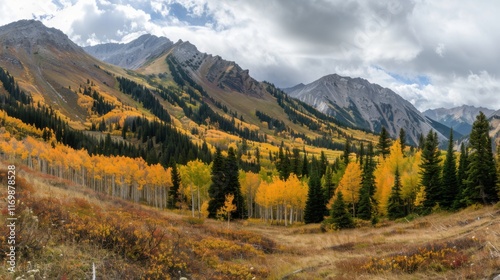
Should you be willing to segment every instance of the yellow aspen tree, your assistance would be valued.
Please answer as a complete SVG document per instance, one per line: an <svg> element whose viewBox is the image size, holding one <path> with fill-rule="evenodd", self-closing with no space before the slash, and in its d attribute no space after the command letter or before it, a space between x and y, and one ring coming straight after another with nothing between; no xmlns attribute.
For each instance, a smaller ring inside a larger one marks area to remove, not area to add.
<svg viewBox="0 0 500 280"><path fill-rule="evenodd" d="M381 159L374 172L376 187L376 191L374 197L378 203L379 209L379 213L383 214L387 214L387 206L392 187L393 187L395 178L394 173L395 175L396 168L398 168L400 172L404 172L404 159L400 144L399 140L394 141L390 149L390 153L385 159ZM346 197L347 200L347 194Z"/></svg>
<svg viewBox="0 0 500 280"><path fill-rule="evenodd" d="M345 202L352 204L352 212L353 218L355 215L355 208L356 204L359 200L359 194L361 186L362 176L362 172L360 167L359 162L349 162L346 168L345 172L340 181L338 186L337 191L341 191L345 196Z"/></svg>
<svg viewBox="0 0 500 280"><path fill-rule="evenodd" d="M406 158L407 162L406 167L402 172L401 180L402 186L401 192L402 198L408 202L413 205L418 192L420 191L420 174L419 176L420 167L419 167L421 160L421 151L418 151L413 155Z"/></svg>
<svg viewBox="0 0 500 280"><path fill-rule="evenodd" d="M251 172L245 172L240 169L239 180L240 178L241 189L243 196L246 197L247 202L248 214L250 218L254 216L254 206L256 193L258 188L260 184L260 178L258 174Z"/></svg>
<svg viewBox="0 0 500 280"><path fill-rule="evenodd" d="M226 194L225 199L224 206L223 206L218 210L217 211L217 215L222 217L226 216L227 218L228 223L227 225L229 228L230 217L232 212L236 211L237 209L236 204L235 206L233 202L234 198L234 195L232 194Z"/></svg>

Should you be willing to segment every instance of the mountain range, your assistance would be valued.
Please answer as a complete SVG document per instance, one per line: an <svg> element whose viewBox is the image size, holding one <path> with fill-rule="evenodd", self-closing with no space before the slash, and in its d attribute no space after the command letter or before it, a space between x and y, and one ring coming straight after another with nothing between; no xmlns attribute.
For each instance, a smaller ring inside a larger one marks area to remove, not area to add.
<svg viewBox="0 0 500 280"><path fill-rule="evenodd" d="M468 105L461 105L463 106L446 109L446 108L429 109L423 112L425 116L441 123L453 129L463 135L467 135L470 134L475 119L479 112L483 112L487 117L491 117L499 112L487 108L481 107L476 107Z"/></svg>
<svg viewBox="0 0 500 280"><path fill-rule="evenodd" d="M432 129L437 130L441 140L446 140L450 126L457 125L438 117L446 114L429 111L423 114L410 103L391 90L358 78L343 77L335 74L325 76L307 85L302 84L282 90L267 82L260 82L252 78L248 70L244 70L235 62L225 60L221 57L200 52L193 44L179 40L175 43L166 38L146 34L129 43L123 44L111 43L82 48L75 44L61 31L46 27L38 21L24 20L0 27L0 65L15 77L20 87L30 93L35 101L53 106L76 129L85 129L102 120L109 122L131 115L153 117L153 114L128 95L121 91L116 77L124 77L143 85L152 91L153 95L170 115L175 116L174 125L188 132L194 124L201 125L215 120L220 130L221 122L230 121L235 128L224 128L226 133L234 134L254 140L270 135L268 140L259 140L276 144L276 141L302 139L307 144L330 138L331 144L321 144L329 147L343 143L346 135L350 135L359 141L368 141L377 137L369 132L378 133L383 126L395 138L401 128L405 129L409 143L418 143L418 137ZM114 110L105 114L95 114L90 107L88 97L82 95L81 90L90 80L103 99L112 104ZM203 122L190 114L189 110L197 110L210 107L212 117ZM168 89L176 92L181 99L176 101L161 94L161 89ZM470 118L475 112L465 110L454 115ZM466 129L456 129L456 137L466 133ZM192 134L191 138L201 140L200 136ZM253 133L258 136L249 137Z"/></svg>

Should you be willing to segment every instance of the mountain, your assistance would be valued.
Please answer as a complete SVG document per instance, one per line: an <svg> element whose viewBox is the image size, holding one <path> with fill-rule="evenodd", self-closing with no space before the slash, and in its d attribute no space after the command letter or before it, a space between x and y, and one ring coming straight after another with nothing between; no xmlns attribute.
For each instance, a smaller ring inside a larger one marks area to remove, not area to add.
<svg viewBox="0 0 500 280"><path fill-rule="evenodd" d="M161 163L166 165L173 161L184 164L189 160L198 159L208 162L216 146L225 149L230 145L238 145L243 140L253 141L245 158L240 164L259 171L255 155L260 149L277 152L277 145L282 142L289 148L305 148L307 153L318 153L317 147L322 147L328 157L333 159L343 147L346 137L351 137L355 144L376 140L375 135L343 126L334 119L295 99L289 97L270 83L260 82L252 78L248 70L243 69L235 62L225 60L220 56L201 53L192 43L180 41L173 43L167 39L145 35L127 44L107 44L93 47L94 55L104 57L109 63L99 60L74 43L59 30L48 28L38 21L24 20L0 27L0 77L6 88L0 88L0 100L9 100L1 107L24 121L36 123L36 127L43 129L48 126L56 133L56 140L77 149L88 148L90 152L141 157L149 163ZM17 96L16 89L23 91L31 98ZM22 108L16 107L16 102L22 101L26 106ZM273 162L267 159L261 163L268 165ZM128 60L116 60L121 57L132 57ZM25 115L27 111L37 117ZM72 135L64 137L66 132ZM134 67L126 69L121 66ZM15 99L7 98L9 94Z"/></svg>
<svg viewBox="0 0 500 280"><path fill-rule="evenodd" d="M127 44L110 43L93 46L89 46L82 48L89 54L103 61L128 69L136 69L149 60L155 58L173 45L173 42L164 37L159 37L152 35L146 34L141 36L132 42Z"/></svg>
<svg viewBox="0 0 500 280"><path fill-rule="evenodd" d="M38 21L30 20L23 20L0 27L0 66L9 72L15 79L21 89L29 93L34 101L49 105L81 129L90 116L89 111L84 104L87 99L75 91L87 81L92 80L95 86L108 102L119 104L118 98L123 95L115 87L116 80L111 74L112 69L100 61L89 55L80 47L74 43L62 32L53 28L48 28Z"/></svg>
<svg viewBox="0 0 500 280"><path fill-rule="evenodd" d="M486 116L490 116L495 111L493 110L481 107L477 107L466 105L462 106L448 109L444 108L430 109L423 112L424 115L453 129L463 135L467 135L471 133L472 125L481 110Z"/></svg>
<svg viewBox="0 0 500 280"><path fill-rule="evenodd" d="M297 98L313 106L320 111L332 116L348 125L379 133L382 127L386 128L392 137L397 137L400 128L404 128L406 132L408 141L416 144L421 133L425 134L431 129L435 129L432 123L428 120L410 103L391 90L369 82L360 78L343 77L336 74L332 74L323 77L307 85L301 84L295 86L291 88L283 89L292 97ZM447 139L444 135L438 132L441 139Z"/></svg>
<svg viewBox="0 0 500 280"><path fill-rule="evenodd" d="M259 127L260 133L292 139L297 138L305 139L324 138L327 134L334 135L331 130L339 132L333 141L340 144L345 141L342 135L352 134L352 129L342 126L340 122L316 110L305 103L289 97L271 84L255 80L246 69L242 69L236 62L228 61L217 55L213 55L200 52L192 43L180 40L173 44L157 44L146 52L142 52L140 48L133 47L141 45L147 36L143 36L126 44L105 44L92 47L92 53L88 47L84 49L98 58L103 58L105 62L120 65L107 54L113 53L119 57L126 55L128 51L134 49L141 53L156 54L142 57L143 64L135 66L134 72L147 78L149 83L156 86L160 85L168 87L173 85L173 81L191 94L197 92L203 97L201 101L209 105L216 112L230 118L238 118L254 128ZM361 140L372 139L373 135L368 136L365 132L355 132L355 138ZM162 39L165 43L169 39Z"/></svg>

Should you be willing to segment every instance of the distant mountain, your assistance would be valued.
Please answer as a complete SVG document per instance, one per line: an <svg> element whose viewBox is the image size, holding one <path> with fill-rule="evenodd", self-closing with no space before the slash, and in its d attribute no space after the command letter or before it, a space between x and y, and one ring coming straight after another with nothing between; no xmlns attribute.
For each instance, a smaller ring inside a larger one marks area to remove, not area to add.
<svg viewBox="0 0 500 280"><path fill-rule="evenodd" d="M283 90L291 96L297 98L313 106L317 109L349 125L378 133L382 127L386 128L392 137L397 137L400 128L404 128L407 134L408 142L417 143L419 135L422 133L426 134L430 129L438 130L433 127L433 123L428 120L410 103L391 90L369 82L360 78L343 77L336 74L332 74L323 77L307 85L300 84ZM441 139L446 139L446 136L438 132Z"/></svg>
<svg viewBox="0 0 500 280"><path fill-rule="evenodd" d="M491 116L494 110L489 109L481 107L477 107L466 105L462 106L448 109L444 108L432 109L426 110L423 114L428 117L447 126L452 128L456 131L463 135L467 135L471 133L472 125L481 110L487 117Z"/></svg>
<svg viewBox="0 0 500 280"><path fill-rule="evenodd" d="M103 61L128 69L136 69L145 64L149 60L156 58L173 45L173 42L164 37L158 37L150 34L146 34L129 43L125 44L112 43L96 45L97 46L89 46L82 48L89 54Z"/></svg>

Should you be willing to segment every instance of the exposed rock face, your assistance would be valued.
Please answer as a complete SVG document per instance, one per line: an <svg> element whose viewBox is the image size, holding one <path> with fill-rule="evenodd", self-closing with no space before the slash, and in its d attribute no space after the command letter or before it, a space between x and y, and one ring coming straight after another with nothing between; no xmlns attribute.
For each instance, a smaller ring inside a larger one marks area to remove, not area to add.
<svg viewBox="0 0 500 280"><path fill-rule="evenodd" d="M465 105L462 106L448 109L442 108L426 110L423 114L428 117L443 124L452 128L463 135L467 135L471 133L472 125L481 110L487 117L492 115L495 111L493 110L481 107L477 107Z"/></svg>
<svg viewBox="0 0 500 280"><path fill-rule="evenodd" d="M103 61L128 69L137 69L149 60L157 57L170 48L174 43L165 37L159 37L152 35L146 34L129 43L125 44L110 43L93 46L84 47L84 50L91 55Z"/></svg>
<svg viewBox="0 0 500 280"><path fill-rule="evenodd" d="M243 70L239 65L234 62L225 60L218 56L213 56L199 51L196 46L188 42L184 42L180 40L174 44L167 38L148 35L144 35L127 44L103 44L84 48L88 53L101 60L122 67L130 69L136 69L142 67L148 62L159 57L167 52L174 56L176 60L184 69L192 74L193 78L202 83L208 83L224 90L233 91L258 97L262 95L262 89L259 83L250 76L248 70Z"/></svg>
<svg viewBox="0 0 500 280"><path fill-rule="evenodd" d="M409 142L417 143L419 135L422 133L426 134L430 129L434 129L431 123L410 103L391 90L369 82L360 78L350 78L332 74L323 77L307 85L300 84L291 88L283 89L291 96L297 98L313 106L317 109L332 116L347 124L360 128L373 131L377 133L384 127L386 128L392 137L397 137L400 128L404 128ZM441 139L447 139L442 134L438 133Z"/></svg>

